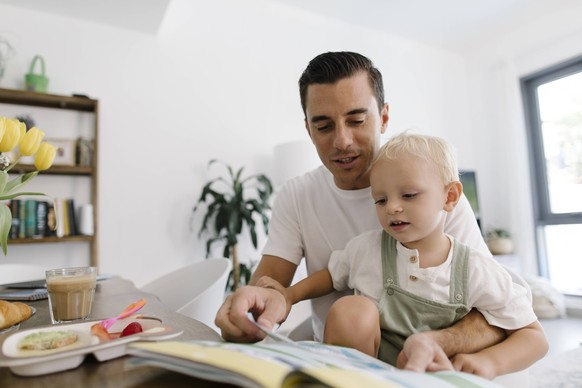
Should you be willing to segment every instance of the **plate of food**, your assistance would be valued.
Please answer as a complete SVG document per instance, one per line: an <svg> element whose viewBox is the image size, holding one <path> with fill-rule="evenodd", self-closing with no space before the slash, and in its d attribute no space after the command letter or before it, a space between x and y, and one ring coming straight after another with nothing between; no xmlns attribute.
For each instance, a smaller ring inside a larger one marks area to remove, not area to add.
<svg viewBox="0 0 582 388"><path fill-rule="evenodd" d="M35 308L24 303L20 302L11 302L3 300L0 300L0 334L2 334L18 329L20 324L31 317L36 312Z"/></svg>
<svg viewBox="0 0 582 388"><path fill-rule="evenodd" d="M135 341L152 341L168 339L178 336L183 332L166 325L159 318L140 315L134 315L117 321L108 329L103 328L99 321L93 321L56 325L51 325L25 330L20 330L5 336L0 341L0 367L9 367L14 374L22 376L32 376L45 374L77 368L88 354L93 354L98 361L104 361L123 356L127 353L128 344Z"/></svg>

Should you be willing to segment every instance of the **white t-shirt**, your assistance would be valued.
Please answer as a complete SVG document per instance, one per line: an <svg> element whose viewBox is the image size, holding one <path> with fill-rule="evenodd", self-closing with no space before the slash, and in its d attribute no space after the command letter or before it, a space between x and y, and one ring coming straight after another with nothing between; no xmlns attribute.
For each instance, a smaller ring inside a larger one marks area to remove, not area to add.
<svg viewBox="0 0 582 388"><path fill-rule="evenodd" d="M537 320L526 287L513 283L511 276L503 267L494 260L490 260L484 253L471 249L468 262L467 305L471 308L475 307L481 312L489 324L508 330L519 329ZM378 304L384 291L383 284L382 257L381 253L382 229L365 233L351 240L344 250L332 252L329 264L335 290L353 289L355 294L366 296ZM439 266L427 268L419 268L418 251L409 249L397 242L397 266L398 286L418 296L445 304L450 303L450 282L453 245L445 262Z"/></svg>
<svg viewBox="0 0 582 388"><path fill-rule="evenodd" d="M332 251L342 250L351 239L365 232L376 230L380 227L373 202L370 188L355 190L340 190L334 183L333 176L323 165L302 176L290 180L284 185L276 196L270 221L268 239L262 253L282 258L298 265L305 257L307 270L310 274L327 267ZM486 255L490 255L479 229L473 212L466 197L463 195L453 213L447 213L445 232L453 236L462 243L481 251ZM312 300L313 326L316 339L321 340L324 322L331 304L341 296L353 293L348 291L342 293L337 292Z"/></svg>

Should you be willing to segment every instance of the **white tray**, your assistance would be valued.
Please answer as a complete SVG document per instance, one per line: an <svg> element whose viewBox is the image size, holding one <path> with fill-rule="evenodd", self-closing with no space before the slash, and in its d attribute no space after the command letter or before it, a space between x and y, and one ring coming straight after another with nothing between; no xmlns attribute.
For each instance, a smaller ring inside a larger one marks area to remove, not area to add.
<svg viewBox="0 0 582 388"><path fill-rule="evenodd" d="M86 322L46 326L19 331L6 335L4 339L0 341L0 367L8 367L14 374L22 376L33 376L73 369L79 366L88 354L93 354L98 361L104 361L123 356L127 354L127 347L129 343L136 341L152 341L169 339L180 335L183 331L164 325L160 319L151 317L133 316L116 322L107 332L112 333L121 332L125 326L132 322L139 322L142 326L143 332L105 342L100 343L98 338L92 335L90 331L91 326L100 321L86 321ZM74 331L78 336L78 342L59 349L36 351L18 349L17 345L24 337L34 332L47 331L61 331L63 330Z"/></svg>

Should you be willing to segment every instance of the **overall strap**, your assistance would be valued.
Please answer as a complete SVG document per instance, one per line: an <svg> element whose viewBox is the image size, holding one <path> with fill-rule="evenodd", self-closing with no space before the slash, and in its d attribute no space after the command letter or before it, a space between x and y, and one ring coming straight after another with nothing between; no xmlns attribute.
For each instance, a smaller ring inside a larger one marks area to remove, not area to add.
<svg viewBox="0 0 582 388"><path fill-rule="evenodd" d="M468 262L470 254L470 248L456 240L454 240L451 268L450 295L450 304L462 304L466 305L468 300L468 289L467 285L468 281Z"/></svg>
<svg viewBox="0 0 582 388"><path fill-rule="evenodd" d="M396 253L396 240L383 230L382 235L381 247L382 261L382 265L384 284L384 288L388 288L391 284L398 284L397 278Z"/></svg>

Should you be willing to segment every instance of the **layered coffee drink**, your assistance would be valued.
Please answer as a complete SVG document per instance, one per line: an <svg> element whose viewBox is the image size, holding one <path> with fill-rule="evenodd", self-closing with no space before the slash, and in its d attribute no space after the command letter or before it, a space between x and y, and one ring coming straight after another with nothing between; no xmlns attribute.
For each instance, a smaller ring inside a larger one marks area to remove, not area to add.
<svg viewBox="0 0 582 388"><path fill-rule="evenodd" d="M78 319L86 319L90 316L96 285L96 267L80 267L78 268L70 268L58 269L46 271L46 276L47 288L49 296L49 306L53 323L57 323L66 322Z"/></svg>

